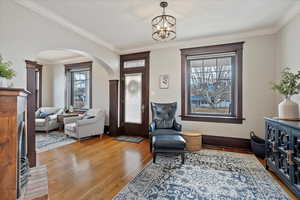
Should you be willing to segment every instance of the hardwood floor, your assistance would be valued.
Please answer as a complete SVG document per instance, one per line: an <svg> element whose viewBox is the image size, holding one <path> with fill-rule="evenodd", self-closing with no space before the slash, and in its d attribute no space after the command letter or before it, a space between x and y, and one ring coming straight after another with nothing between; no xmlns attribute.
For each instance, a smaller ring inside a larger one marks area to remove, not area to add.
<svg viewBox="0 0 300 200"><path fill-rule="evenodd" d="M137 175L152 158L152 156L149 151L149 144L147 139L139 144L115 141L113 137L105 136L101 141L98 137L84 141L75 143L49 151L37 154L38 165L47 165L49 177L49 196L51 200L109 200L116 194L133 178ZM208 146L205 146L205 148L244 153L250 153L252 152ZM288 193L293 199L297 199L280 181L275 175L271 173L275 179ZM263 164L265 162L260 159Z"/></svg>

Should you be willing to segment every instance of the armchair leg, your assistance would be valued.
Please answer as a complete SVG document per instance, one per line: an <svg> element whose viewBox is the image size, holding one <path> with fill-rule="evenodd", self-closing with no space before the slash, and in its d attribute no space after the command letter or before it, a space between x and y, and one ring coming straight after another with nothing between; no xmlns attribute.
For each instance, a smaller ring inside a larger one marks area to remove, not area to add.
<svg viewBox="0 0 300 200"><path fill-rule="evenodd" d="M102 141L103 134L100 134L100 138Z"/></svg>
<svg viewBox="0 0 300 200"><path fill-rule="evenodd" d="M153 155L153 163L156 163L156 152L154 152Z"/></svg>

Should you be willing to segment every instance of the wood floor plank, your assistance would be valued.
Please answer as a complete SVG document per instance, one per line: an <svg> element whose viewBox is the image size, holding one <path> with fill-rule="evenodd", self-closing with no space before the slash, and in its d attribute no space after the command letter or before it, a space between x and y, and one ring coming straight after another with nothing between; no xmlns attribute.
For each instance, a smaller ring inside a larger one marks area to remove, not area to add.
<svg viewBox="0 0 300 200"><path fill-rule="evenodd" d="M38 165L47 165L49 177L49 196L51 200L110 200L116 194L131 180L149 163L152 158L149 148L149 141L145 140L138 144L125 142L116 141L113 137L105 136L101 140L97 137L87 140L71 144L51 150L46 152L38 153L37 157ZM205 146L205 148L215 149L234 152L245 153L252 153L248 151L208 146ZM297 199L293 193L273 174L271 173L274 178L287 192L293 199ZM260 160L264 165L264 160Z"/></svg>

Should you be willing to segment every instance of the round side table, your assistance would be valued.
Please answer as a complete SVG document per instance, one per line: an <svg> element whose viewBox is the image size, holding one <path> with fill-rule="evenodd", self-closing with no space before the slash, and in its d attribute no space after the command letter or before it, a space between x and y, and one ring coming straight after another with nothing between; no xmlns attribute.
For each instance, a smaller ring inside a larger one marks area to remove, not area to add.
<svg viewBox="0 0 300 200"><path fill-rule="evenodd" d="M202 134L198 131L183 131L182 135L183 137L186 141L186 149L189 151L197 151L201 150L202 146Z"/></svg>

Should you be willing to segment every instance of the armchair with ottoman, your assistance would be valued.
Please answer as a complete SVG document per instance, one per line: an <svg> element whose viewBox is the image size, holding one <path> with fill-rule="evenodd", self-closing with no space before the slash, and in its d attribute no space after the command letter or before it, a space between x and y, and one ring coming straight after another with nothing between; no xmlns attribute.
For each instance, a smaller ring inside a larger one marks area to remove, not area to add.
<svg viewBox="0 0 300 200"><path fill-rule="evenodd" d="M35 114L35 127L36 131L44 131L47 133L52 130L56 129L60 126L59 125L57 121L57 115L58 115L64 112L65 111L61 108L51 107L42 107L38 109Z"/></svg>
<svg viewBox="0 0 300 200"><path fill-rule="evenodd" d="M184 163L184 155L186 146L186 142L182 136L182 131L181 133L182 126L176 122L175 115L177 108L177 102L173 103L164 104L158 103L151 103L152 117L152 122L149 127L150 151L153 152L153 162L156 163L156 157L157 153L180 153L182 158L182 163Z"/></svg>
<svg viewBox="0 0 300 200"><path fill-rule="evenodd" d="M65 129L65 134L68 136L76 138L80 140L80 139L96 135L100 135L101 139L104 132L104 130L105 112L103 110L99 109L90 109L82 116L73 117L69 117L64 119Z"/></svg>

